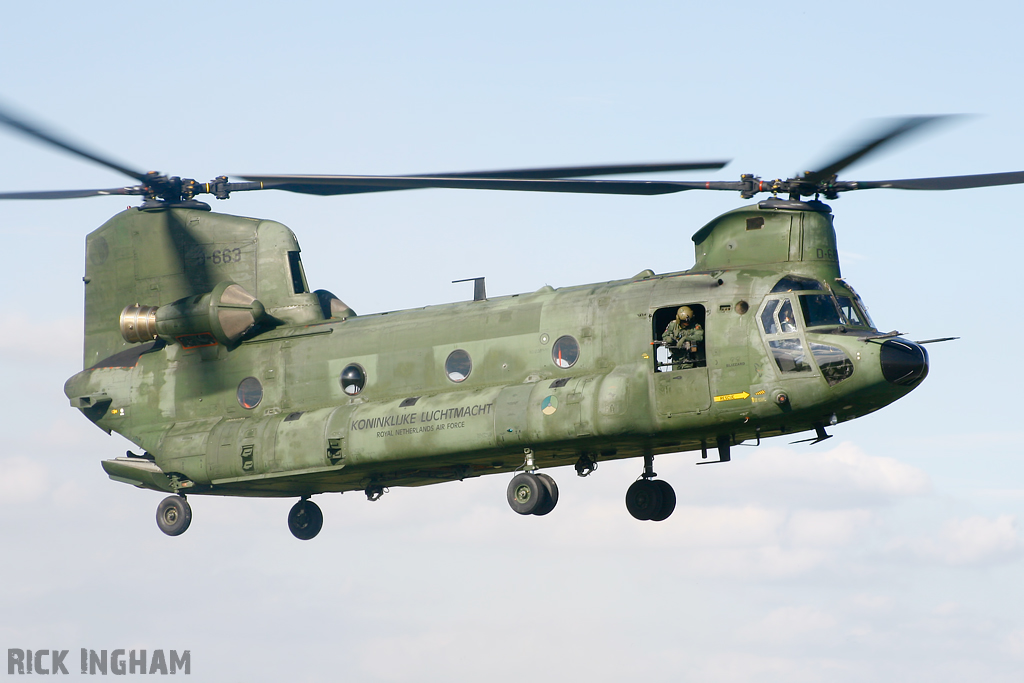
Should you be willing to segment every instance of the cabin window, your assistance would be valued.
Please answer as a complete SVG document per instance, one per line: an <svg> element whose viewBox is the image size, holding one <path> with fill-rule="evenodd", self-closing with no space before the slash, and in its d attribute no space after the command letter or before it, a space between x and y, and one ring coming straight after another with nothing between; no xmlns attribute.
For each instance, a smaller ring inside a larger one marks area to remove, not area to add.
<svg viewBox="0 0 1024 683"><path fill-rule="evenodd" d="M705 332L706 308L700 304L684 304L660 308L653 313L653 342L655 366L656 371L663 372L706 367Z"/></svg>
<svg viewBox="0 0 1024 683"><path fill-rule="evenodd" d="M237 389L236 396L239 403L243 408L251 410L257 407L263 398L263 389L259 380L254 377L247 377L240 382Z"/></svg>
<svg viewBox="0 0 1024 683"><path fill-rule="evenodd" d="M575 365L580 355L580 346L576 339L572 336L566 335L557 339L552 348L552 359L556 366L563 369L567 369Z"/></svg>
<svg viewBox="0 0 1024 683"><path fill-rule="evenodd" d="M288 254L289 267L294 294L302 294L308 292L308 290L299 252L297 251L289 251Z"/></svg>
<svg viewBox="0 0 1024 683"><path fill-rule="evenodd" d="M463 381L468 378L472 370L472 361L470 355L465 350L457 349L450 353L445 362L445 371L449 380L458 383Z"/></svg>
<svg viewBox="0 0 1024 683"><path fill-rule="evenodd" d="M340 376L340 384L345 394L353 396L359 394L362 390L366 381L366 377L365 372L362 367L357 364L350 364L344 368Z"/></svg>

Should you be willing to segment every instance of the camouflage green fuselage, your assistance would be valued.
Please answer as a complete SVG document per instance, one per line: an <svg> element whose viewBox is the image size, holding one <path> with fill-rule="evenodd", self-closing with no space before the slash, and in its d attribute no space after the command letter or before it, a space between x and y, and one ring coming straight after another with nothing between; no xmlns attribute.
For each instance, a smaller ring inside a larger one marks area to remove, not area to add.
<svg viewBox="0 0 1024 683"><path fill-rule="evenodd" d="M819 296L845 294L828 211L753 206L724 214L696 235L697 261L694 270L658 275L645 271L632 279L371 315L331 318L288 272L287 253L299 250L289 230L278 224L184 209L124 212L88 237L85 370L68 381L65 393L99 428L120 433L152 455L153 462L125 457L103 463L112 478L148 488L226 495L291 496L383 486L420 485L517 469L529 447L541 467L571 464L583 456L598 460L685 451L805 430L858 417L898 399L918 383L897 384L884 376L871 325L807 326L785 334L768 330L770 312L786 301L799 311L798 295L776 287L787 274L820 283ZM238 343L189 346L182 338L130 345L118 334L117 311L137 302L159 305L204 292L225 279L239 283L261 301L276 323L256 327ZM680 304L701 310L705 339L698 366L674 370L657 343ZM450 379L445 360L459 348L472 358L472 369L462 382ZM259 404L247 409L236 395L241 381L253 377L263 386ZM339 377L352 364L364 372L365 384L356 396L345 392ZM580 353L571 366L552 350L564 335L575 339ZM777 351L785 345L809 350L788 367ZM842 364L823 365L818 354L823 347L846 357Z"/></svg>

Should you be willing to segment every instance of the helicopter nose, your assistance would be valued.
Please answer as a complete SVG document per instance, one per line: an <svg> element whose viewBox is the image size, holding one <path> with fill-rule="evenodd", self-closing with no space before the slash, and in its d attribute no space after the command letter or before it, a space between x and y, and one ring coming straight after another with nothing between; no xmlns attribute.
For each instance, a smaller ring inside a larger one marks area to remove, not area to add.
<svg viewBox="0 0 1024 683"><path fill-rule="evenodd" d="M926 350L920 345L901 339L894 339L883 342L880 353L880 362L883 376L890 383L905 386L911 386L917 384L927 376L928 368L928 358Z"/></svg>

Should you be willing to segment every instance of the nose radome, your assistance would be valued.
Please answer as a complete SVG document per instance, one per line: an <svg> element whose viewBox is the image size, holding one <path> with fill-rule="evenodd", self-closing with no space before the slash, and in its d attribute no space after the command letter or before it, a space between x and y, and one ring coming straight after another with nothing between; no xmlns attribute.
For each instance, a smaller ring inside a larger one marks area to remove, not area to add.
<svg viewBox="0 0 1024 683"><path fill-rule="evenodd" d="M917 384L927 376L928 368L928 358L926 350L921 346L912 342L900 339L893 339L883 342L880 353L880 362L883 375L888 382L899 385L906 386Z"/></svg>

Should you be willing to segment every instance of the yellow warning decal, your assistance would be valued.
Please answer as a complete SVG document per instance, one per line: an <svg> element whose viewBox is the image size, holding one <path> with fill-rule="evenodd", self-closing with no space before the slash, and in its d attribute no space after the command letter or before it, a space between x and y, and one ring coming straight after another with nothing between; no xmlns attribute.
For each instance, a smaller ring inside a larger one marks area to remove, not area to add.
<svg viewBox="0 0 1024 683"><path fill-rule="evenodd" d="M740 392L742 393L727 394L713 397L715 402L721 402L735 400L740 400L749 398L750 394L747 392Z"/></svg>

